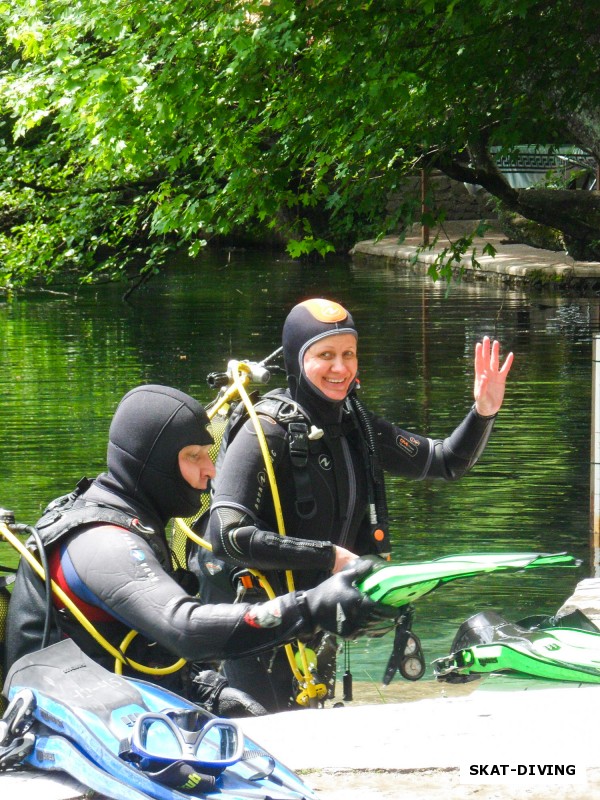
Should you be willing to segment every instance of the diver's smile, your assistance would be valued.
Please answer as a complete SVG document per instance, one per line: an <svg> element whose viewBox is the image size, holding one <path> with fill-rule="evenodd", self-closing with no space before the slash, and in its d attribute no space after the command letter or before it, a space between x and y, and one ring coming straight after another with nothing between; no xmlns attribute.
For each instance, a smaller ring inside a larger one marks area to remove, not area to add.
<svg viewBox="0 0 600 800"><path fill-rule="evenodd" d="M343 400L346 396L357 373L358 368L356 339L353 334L344 333L328 336L316 342L308 348L304 356L303 365L307 379L323 394L329 399L336 401Z"/></svg>

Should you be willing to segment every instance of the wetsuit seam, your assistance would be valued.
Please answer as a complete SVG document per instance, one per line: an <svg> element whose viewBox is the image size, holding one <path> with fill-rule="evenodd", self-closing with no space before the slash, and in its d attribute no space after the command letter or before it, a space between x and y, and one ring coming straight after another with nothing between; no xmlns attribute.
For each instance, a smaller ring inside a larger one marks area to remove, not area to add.
<svg viewBox="0 0 600 800"><path fill-rule="evenodd" d="M257 519L250 509L240 504L228 501L220 501L222 502L217 502L211 505L211 517L215 510L222 508L233 509L249 516L253 523L256 525Z"/></svg>
<svg viewBox="0 0 600 800"><path fill-rule="evenodd" d="M218 537L223 551L227 556L229 558L237 564L241 565L245 564L242 559L234 553L230 552L230 548L228 547L228 543L233 545L230 536L230 531L226 531L225 522L217 515L219 522L219 532ZM239 554L243 556L243 553Z"/></svg>
<svg viewBox="0 0 600 800"><path fill-rule="evenodd" d="M420 476L419 476L418 480L423 480L426 478L433 460L435 449L435 443L433 439L427 438L428 446L428 454L427 459Z"/></svg>
<svg viewBox="0 0 600 800"><path fill-rule="evenodd" d="M486 420L491 420L495 419L498 415L498 412L495 413L490 415L483 415L478 412L476 406L475 402L472 406L471 410L479 419Z"/></svg>
<svg viewBox="0 0 600 800"><path fill-rule="evenodd" d="M350 528L352 523L356 506L356 474L350 453L348 442L345 438L341 438L341 443L348 479L349 491L348 502L348 506L346 510L346 517L341 535L338 540L340 546L345 546L348 540Z"/></svg>

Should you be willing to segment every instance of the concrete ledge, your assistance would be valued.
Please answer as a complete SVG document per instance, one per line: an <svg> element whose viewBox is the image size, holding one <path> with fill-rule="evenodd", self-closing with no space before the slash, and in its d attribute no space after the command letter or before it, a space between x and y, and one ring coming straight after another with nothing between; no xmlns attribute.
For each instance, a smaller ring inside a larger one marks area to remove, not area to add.
<svg viewBox="0 0 600 800"><path fill-rule="evenodd" d="M565 252L554 252L510 242L502 231L492 227L483 237L475 237L473 247L479 267L472 268L470 251L461 261L460 265L469 277L492 278L502 278L515 281L560 284L573 284L579 282L600 282L600 262L587 262L575 261ZM351 253L355 261L379 259L402 266L419 268L425 271L453 241L473 230L477 222L448 222L442 230L431 231L430 242L436 240L434 246L422 248L420 233L414 231L400 243L398 236L388 236L378 240L367 240L359 242L352 248ZM496 249L496 256L483 255L483 249L488 242Z"/></svg>
<svg viewBox="0 0 600 800"><path fill-rule="evenodd" d="M480 681L480 689L465 697L423 700L409 703L284 712L264 718L241 720L245 732L294 770L317 769L359 770L378 769L404 771L433 769L440 770L458 769L468 758L480 763L498 763L498 759L511 763L529 763L542 759L542 763L565 763L565 759L574 760L587 768L600 766L597 743L590 733L600 712L600 686L546 682L497 676L490 676Z"/></svg>
<svg viewBox="0 0 600 800"><path fill-rule="evenodd" d="M558 617L564 616L576 610L580 610L600 629L600 578L589 578L583 580L578 583L573 594L563 605L557 612Z"/></svg>

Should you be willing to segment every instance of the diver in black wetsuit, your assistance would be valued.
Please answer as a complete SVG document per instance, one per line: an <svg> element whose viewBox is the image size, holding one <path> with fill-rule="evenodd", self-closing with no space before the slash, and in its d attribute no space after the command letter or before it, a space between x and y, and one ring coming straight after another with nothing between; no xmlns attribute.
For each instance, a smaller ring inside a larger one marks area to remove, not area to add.
<svg viewBox="0 0 600 800"><path fill-rule="evenodd" d="M125 655L142 664L161 667L182 658L190 662L208 662L272 648L276 644L312 634L319 629L340 630L342 636L379 635L393 627L393 611L368 600L351 583L373 568L366 561L311 591L288 594L264 604L203 606L194 595L198 584L187 571L173 568L164 528L171 517L193 515L200 506L201 495L216 472L208 454L213 440L207 429L209 420L202 406L186 394L169 387L150 385L133 389L121 401L111 423L107 459L108 470L92 481L83 480L74 492L53 502L36 525L48 557L52 577L111 643L118 647L131 628L139 632ZM6 651L8 667L21 656L41 647L46 610L44 584L23 559L14 586L7 623ZM240 692L227 695L226 682L212 673L186 668L159 682L200 702L210 698L212 711L225 715L265 713L262 708ZM51 641L71 636L88 655L112 670L114 661L55 599ZM343 621L337 609L343 609Z"/></svg>
<svg viewBox="0 0 600 800"><path fill-rule="evenodd" d="M314 298L296 305L285 320L282 341L289 390L267 394L267 399L256 405L272 457L287 535L279 536L275 511L254 426L249 420L226 433L227 448L221 448L208 528L205 535L214 548L208 571L199 552L195 569L201 578L203 597L233 600L234 595L220 575L213 574L223 559L223 572L235 568L251 567L265 573L276 590L285 591L284 570L293 570L296 588L314 587L362 554L389 553L384 501L376 502L382 493L382 469L414 480L431 479L456 480L465 474L476 462L485 447L504 396L505 381L514 357L510 353L500 369L498 341L491 344L487 337L476 346L474 406L449 438L438 440L404 430L364 410L355 395L358 335L351 315L338 303ZM225 664L224 670L231 685L246 690L254 686L254 694L270 712L294 706L291 673L281 649ZM310 645L319 653L318 675L333 686L336 644L327 635ZM304 441L298 443L302 430L291 425L304 424ZM379 504L377 520L368 513Z"/></svg>

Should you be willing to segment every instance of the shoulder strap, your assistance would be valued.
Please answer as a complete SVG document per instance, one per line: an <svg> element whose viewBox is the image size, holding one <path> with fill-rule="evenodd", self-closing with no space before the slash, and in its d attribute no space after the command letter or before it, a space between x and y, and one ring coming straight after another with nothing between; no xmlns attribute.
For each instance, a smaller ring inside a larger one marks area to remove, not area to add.
<svg viewBox="0 0 600 800"><path fill-rule="evenodd" d="M296 498L295 503L296 512L301 519L309 519L316 514L316 505L309 472L307 468L309 449L309 429L306 422L289 422L288 427L288 443L290 459L293 469L292 473L294 481Z"/></svg>
<svg viewBox="0 0 600 800"><path fill-rule="evenodd" d="M129 530L145 539L148 543L163 566L171 563L167 546L161 537L156 535L152 529L148 528L133 514L112 507L103 503L92 501L86 501L81 495L92 483L83 478L72 493L58 498L49 505L35 526L45 547L51 545L70 531L82 526L95 523L113 525Z"/></svg>
<svg viewBox="0 0 600 800"><path fill-rule="evenodd" d="M270 417L286 430L290 458L293 469L292 473L295 487L295 505L297 514L304 519L310 518L317 512L309 473L307 469L309 450L309 417L305 410L281 389L275 389L253 400L255 410L259 415ZM244 405L240 403L232 413L226 433L223 438L222 448L225 449L248 419L248 413Z"/></svg>
<svg viewBox="0 0 600 800"><path fill-rule="evenodd" d="M265 413L274 419L287 430L287 437L290 460L293 468L292 474L295 488L295 511L301 519L310 519L316 514L316 505L309 472L307 467L310 448L309 427L310 419L306 411L297 403L279 390L275 390L264 397L263 401L257 406L258 413Z"/></svg>
<svg viewBox="0 0 600 800"><path fill-rule="evenodd" d="M367 482L369 498L371 531L371 538L377 553L385 557L389 557L391 546L389 534L389 520L384 476L379 457L378 445L369 414L354 391L347 400L347 407L356 420L358 430L360 435L367 468Z"/></svg>
<svg viewBox="0 0 600 800"><path fill-rule="evenodd" d="M93 481L86 477L80 479L73 491L69 493L56 498L47 505L42 514L41 520L45 519L47 515L55 514L61 510L65 510L71 507L77 498L83 494L92 485ZM39 527L39 522L36 526Z"/></svg>

